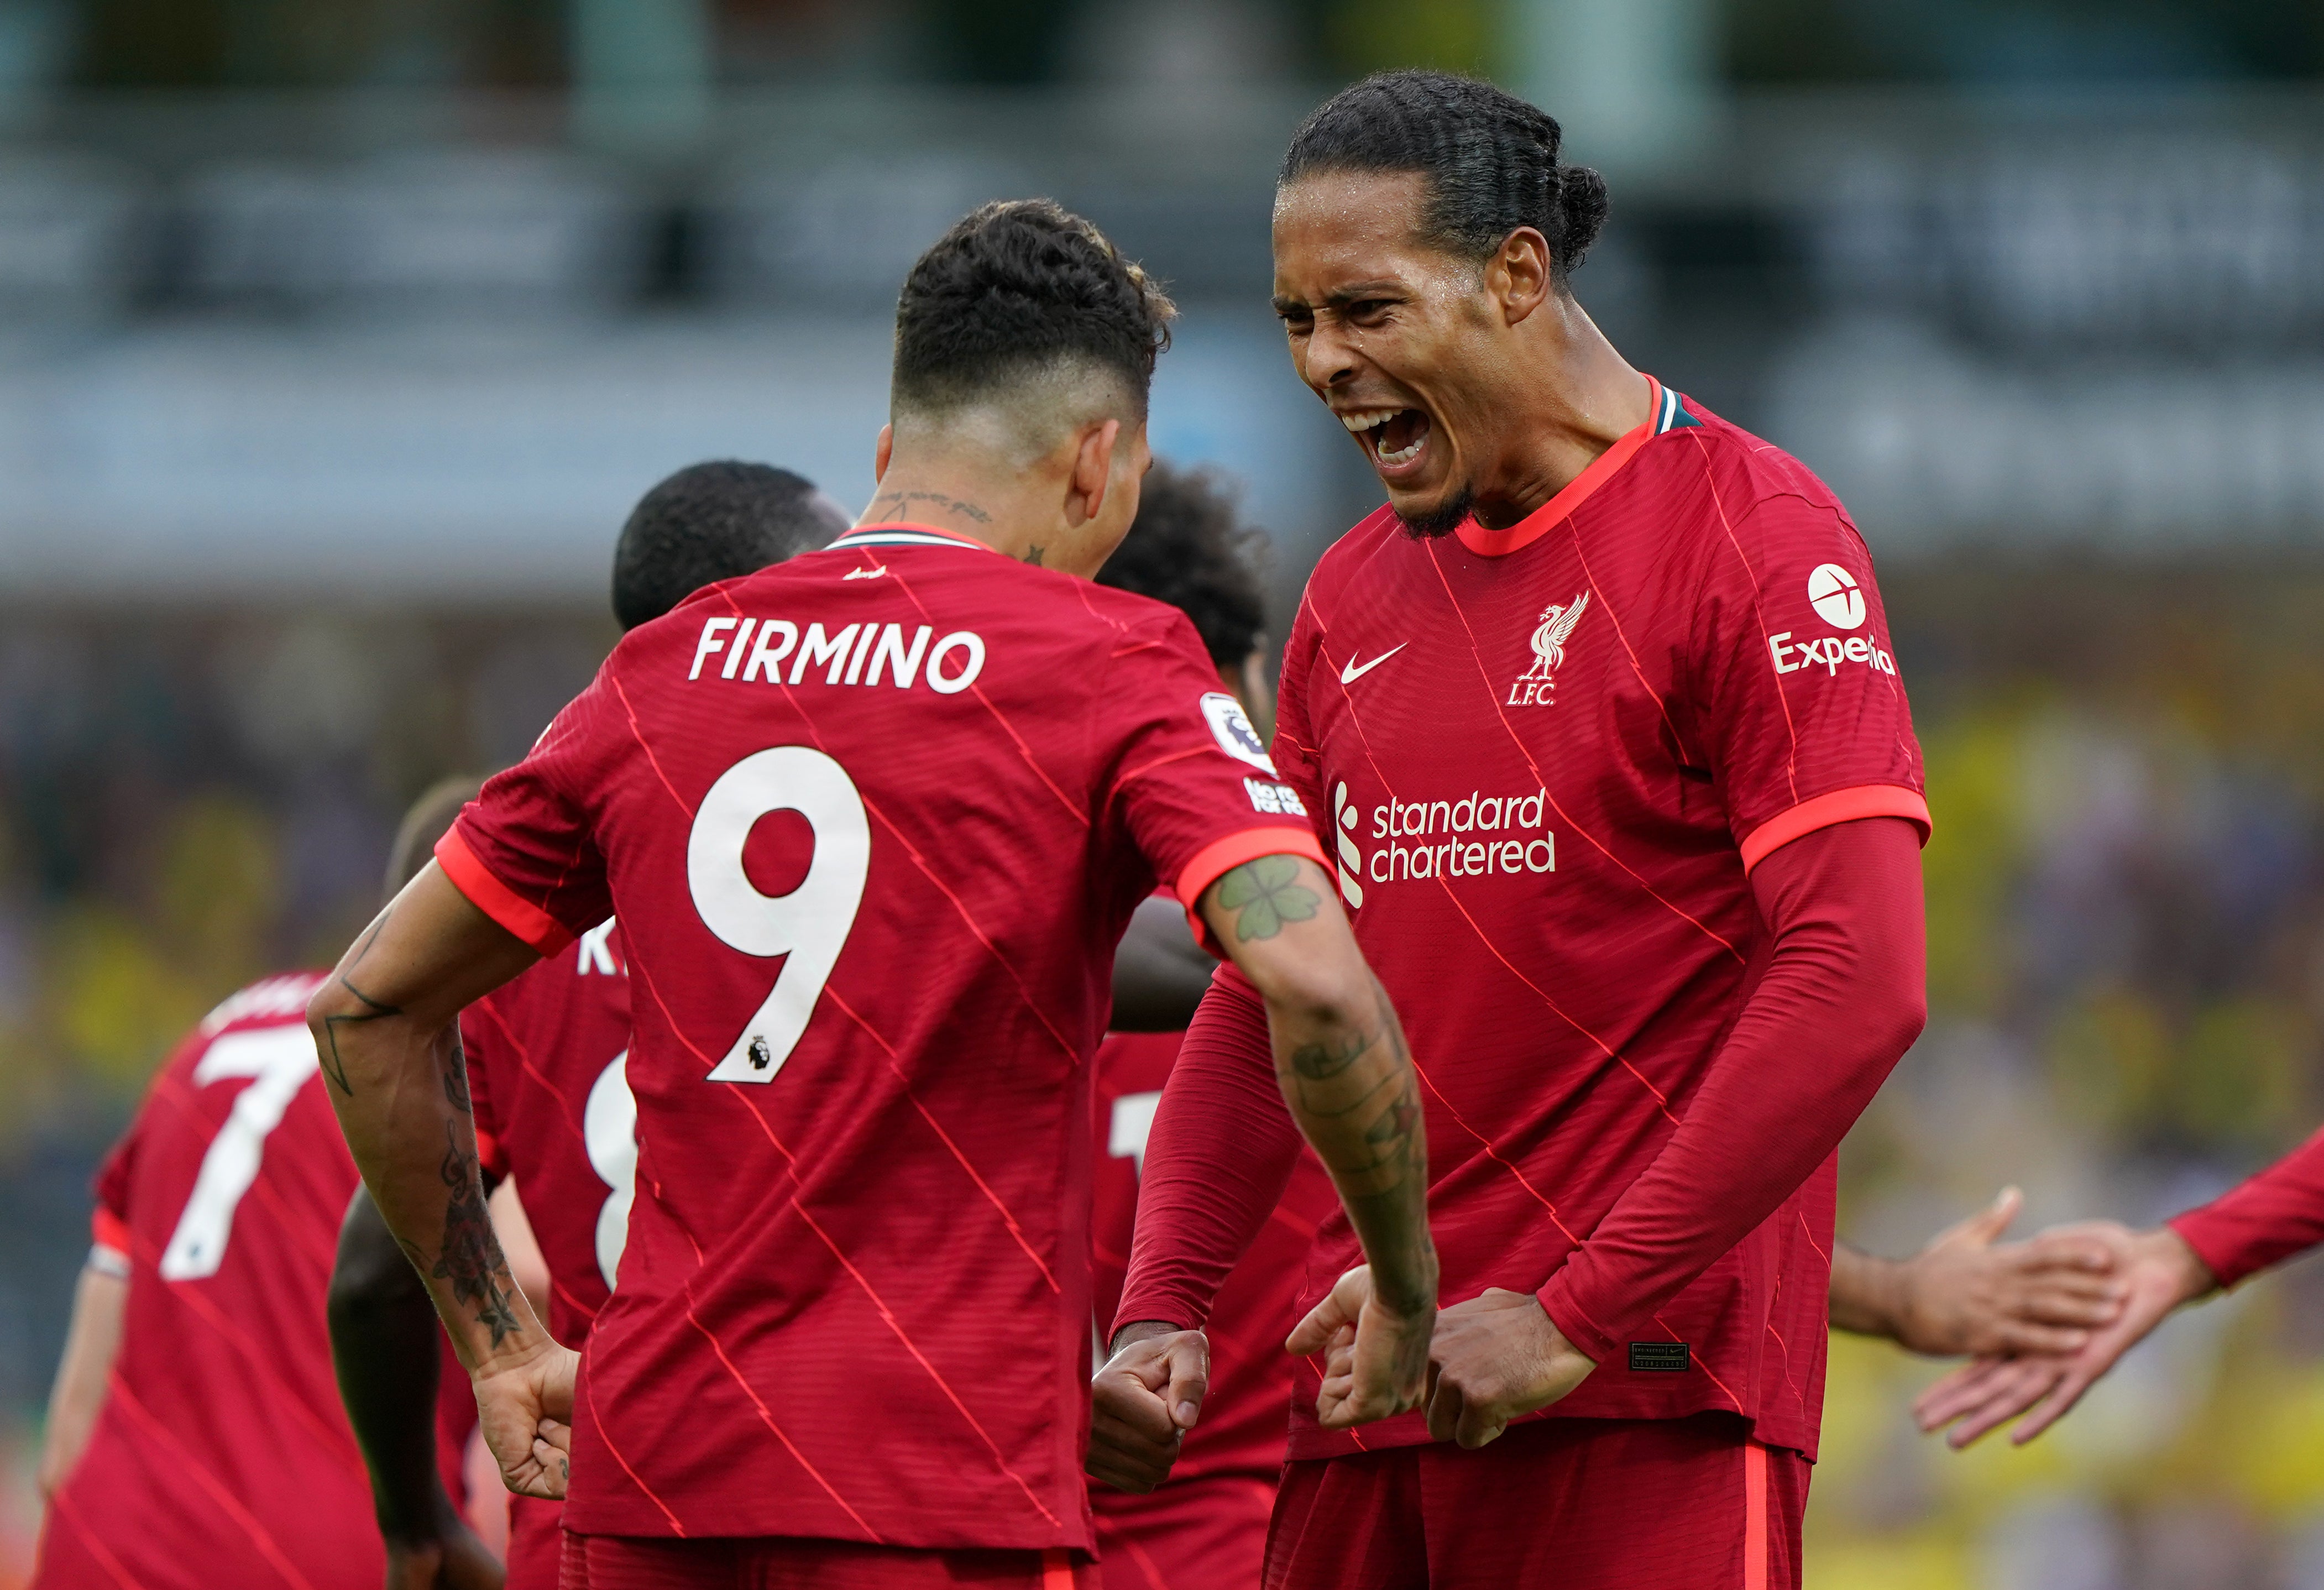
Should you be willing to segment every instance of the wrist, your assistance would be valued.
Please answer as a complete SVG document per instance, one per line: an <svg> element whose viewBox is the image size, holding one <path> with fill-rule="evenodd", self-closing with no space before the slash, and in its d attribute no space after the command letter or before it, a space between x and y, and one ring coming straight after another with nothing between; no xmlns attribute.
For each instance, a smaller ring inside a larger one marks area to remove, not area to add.
<svg viewBox="0 0 2324 1590"><path fill-rule="evenodd" d="M2173 1306L2195 1300L2218 1289L2218 1279L2193 1247L2174 1228L2165 1225L2140 1234L2134 1239L2144 1257L2151 1259L2171 1277Z"/></svg>
<svg viewBox="0 0 2324 1590"><path fill-rule="evenodd" d="M1399 1319L1412 1319L1433 1311L1438 1307L1439 1269L1437 1258L1432 1243L1412 1262L1391 1271L1376 1264L1372 1266L1372 1290L1376 1305Z"/></svg>
<svg viewBox="0 0 2324 1590"><path fill-rule="evenodd" d="M1126 1347L1138 1342L1176 1334L1192 1328L1157 1320L1139 1320L1124 1325L1115 1332L1107 1347L1108 1357L1117 1354Z"/></svg>
<svg viewBox="0 0 2324 1590"><path fill-rule="evenodd" d="M375 1507L376 1521L383 1541L392 1549L410 1549L438 1544L466 1526L439 1480L430 1484L431 1495L412 1508L392 1507L382 1499Z"/></svg>

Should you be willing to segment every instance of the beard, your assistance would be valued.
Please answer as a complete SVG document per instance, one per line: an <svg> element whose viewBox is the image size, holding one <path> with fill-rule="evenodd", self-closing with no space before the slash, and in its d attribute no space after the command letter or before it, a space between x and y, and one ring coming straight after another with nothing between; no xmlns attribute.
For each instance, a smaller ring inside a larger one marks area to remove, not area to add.
<svg viewBox="0 0 2324 1590"><path fill-rule="evenodd" d="M1456 490L1434 509L1416 516L1397 511L1397 517L1406 534L1416 541L1440 539L1450 534L1471 517L1475 499L1474 489L1464 485Z"/></svg>

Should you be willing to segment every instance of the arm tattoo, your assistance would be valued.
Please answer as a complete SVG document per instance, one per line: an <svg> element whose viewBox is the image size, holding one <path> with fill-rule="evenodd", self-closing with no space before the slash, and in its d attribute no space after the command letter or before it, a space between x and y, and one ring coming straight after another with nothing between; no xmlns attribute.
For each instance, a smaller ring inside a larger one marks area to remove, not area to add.
<svg viewBox="0 0 2324 1590"><path fill-rule="evenodd" d="M438 1258L431 1271L433 1278L450 1281L456 1303L475 1305L477 1322L489 1327L494 1349L520 1325L512 1308L514 1287L495 1236L478 1172L476 1155L459 1145L456 1123L447 1122L447 1148L438 1172L449 1192Z"/></svg>
<svg viewBox="0 0 2324 1590"><path fill-rule="evenodd" d="M922 491L895 491L881 495L874 499L872 508L879 509L884 504L893 504L893 512L905 513L912 503L927 503L940 509L958 513L981 524L990 524L991 514L974 504L953 498L939 493Z"/></svg>
<svg viewBox="0 0 2324 1590"><path fill-rule="evenodd" d="M1032 543L1020 557L1021 561L1037 566L1042 566L1045 550L1043 546Z"/></svg>
<svg viewBox="0 0 2324 1590"><path fill-rule="evenodd" d="M365 1013L352 1015L330 1015L324 1019L328 1057L318 1054L318 1061L330 1081L350 1098L355 1091L347 1077L346 1063L338 1049L337 1029L343 1024L352 1025L403 1013L400 1008L377 1001L355 986L344 972L337 975L338 984L364 1005ZM349 970L360 965L376 941L393 911L392 903L377 916L348 961Z"/></svg>
<svg viewBox="0 0 2324 1590"><path fill-rule="evenodd" d="M1246 942L1273 938L1286 922L1306 920L1314 917L1320 904L1319 896L1298 882L1299 864L1289 855L1273 855L1259 857L1228 872L1219 882L1217 900L1222 908L1237 912L1234 929L1240 940Z"/></svg>
<svg viewBox="0 0 2324 1590"><path fill-rule="evenodd" d="M1366 1031L1351 1033L1337 1040L1323 1040L1300 1045L1290 1056L1291 1066L1302 1077L1317 1081L1326 1080L1341 1074L1357 1060L1371 1044L1373 1035Z"/></svg>
<svg viewBox="0 0 2324 1590"><path fill-rule="evenodd" d="M441 1078L447 1101L462 1114L473 1114L473 1105L456 1019L445 1037L441 1052L440 1068Z"/></svg>

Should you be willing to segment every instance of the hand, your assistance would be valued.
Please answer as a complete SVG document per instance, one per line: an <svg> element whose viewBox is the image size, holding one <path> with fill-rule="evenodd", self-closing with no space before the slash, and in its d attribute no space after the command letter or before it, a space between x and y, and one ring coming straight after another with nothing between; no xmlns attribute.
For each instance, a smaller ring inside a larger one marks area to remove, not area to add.
<svg viewBox="0 0 2324 1590"><path fill-rule="evenodd" d="M2217 1280L2184 1240L2167 1226L2137 1233L2110 1222L2090 1222L2053 1233L2101 1243L2111 1250L2126 1290L2118 1316L2070 1354L1978 1361L1946 1375L1925 1391L1914 1404L1914 1417L1924 1433L1951 1425L1948 1445L1960 1450L2029 1408L2012 1433L2013 1445L2028 1443L2072 1409L2086 1391L2172 1310L2216 1289Z"/></svg>
<svg viewBox="0 0 2324 1590"><path fill-rule="evenodd" d="M1455 1439L1463 1448L1479 1448L1501 1436L1510 1419L1554 1403L1574 1390L1595 1366L1563 1337L1533 1295L1496 1288L1441 1311L1430 1359L1427 1424L1432 1439Z"/></svg>
<svg viewBox="0 0 2324 1590"><path fill-rule="evenodd" d="M1375 1295L1369 1264L1348 1271L1292 1333L1286 1350L1301 1357L1321 1352L1326 1356L1317 1405L1319 1421L1325 1428L1344 1428L1399 1414L1419 1406L1426 1387L1429 1345L1437 1312L1432 1301L1412 1314L1392 1311Z"/></svg>
<svg viewBox="0 0 2324 1590"><path fill-rule="evenodd" d="M564 1499L569 1476L570 1422L579 1354L552 1342L525 1359L486 1366L474 1377L481 1431L500 1468L504 1484L514 1493L555 1500Z"/></svg>
<svg viewBox="0 0 2324 1590"><path fill-rule="evenodd" d="M2070 1354L2084 1345L2091 1331L2115 1321L2128 1289L2115 1273L2116 1254L2109 1243L2086 1229L2061 1228L2018 1243L1996 1244L2023 1206L2023 1195L2009 1187L1987 1208L1940 1233L1914 1258L1891 1268L1894 1292L1886 1315L1893 1338L1910 1351L1935 1356Z"/></svg>
<svg viewBox="0 0 2324 1590"><path fill-rule="evenodd" d="M1184 1433L1196 1424L1207 1389L1209 1359L1207 1337L1199 1330L1179 1330L1157 1321L1129 1325L1117 1336L1114 1354L1092 1379L1092 1437L1084 1465L1087 1474L1117 1490L1142 1495L1166 1480L1182 1447Z"/></svg>
<svg viewBox="0 0 2324 1590"><path fill-rule="evenodd" d="M454 1520L441 1536L425 1541L387 1542L387 1590L503 1590L505 1581L504 1565L465 1526Z"/></svg>

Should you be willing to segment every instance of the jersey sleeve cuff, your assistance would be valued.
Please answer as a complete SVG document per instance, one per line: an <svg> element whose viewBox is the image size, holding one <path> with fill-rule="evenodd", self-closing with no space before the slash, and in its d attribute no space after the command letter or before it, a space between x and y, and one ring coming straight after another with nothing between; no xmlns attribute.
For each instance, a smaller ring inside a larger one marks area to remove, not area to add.
<svg viewBox="0 0 2324 1590"><path fill-rule="evenodd" d="M125 1259L131 1248L131 1234L126 1222L110 1208L100 1206L93 1212L91 1223L92 1243L96 1249L108 1251Z"/></svg>
<svg viewBox="0 0 2324 1590"><path fill-rule="evenodd" d="M1195 1306L1192 1299L1164 1290L1148 1290L1136 1295L1126 1294L1107 1331L1105 1345L1110 1350L1114 1337L1129 1325L1148 1321L1163 1323L1179 1330L1202 1329L1207 1324L1207 1310Z"/></svg>
<svg viewBox="0 0 2324 1590"><path fill-rule="evenodd" d="M1765 821L1743 838L1739 850L1747 874L1774 850L1821 828L1870 818L1895 817L1912 822L1919 830L1924 846L1933 827L1923 795L1902 785L1875 784L1840 790L1810 799Z"/></svg>
<svg viewBox="0 0 2324 1590"><path fill-rule="evenodd" d="M1172 888L1185 909L1198 945L1215 957L1222 953L1196 907L1203 892L1227 872L1266 855L1290 854L1304 856L1328 872L1329 868L1319 842L1311 829L1302 827L1279 826L1246 829L1227 836L1201 849L1181 870Z"/></svg>
<svg viewBox="0 0 2324 1590"><path fill-rule="evenodd" d="M446 874L464 896L497 924L547 957L574 942L576 935L543 909L520 897L486 867L466 843L456 823L435 846L434 855Z"/></svg>
<svg viewBox="0 0 2324 1590"><path fill-rule="evenodd" d="M1618 1344L1572 1296L1563 1269L1536 1293L1536 1300L1563 1336L1585 1356L1598 1364L1606 1364L1617 1354Z"/></svg>
<svg viewBox="0 0 2324 1590"><path fill-rule="evenodd" d="M2239 1240L2233 1219L2213 1214L2213 1206L2203 1206L2169 1218L2163 1223L2183 1239L2223 1289L2232 1287L2264 1266L2264 1262L2252 1262L2247 1243Z"/></svg>

